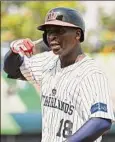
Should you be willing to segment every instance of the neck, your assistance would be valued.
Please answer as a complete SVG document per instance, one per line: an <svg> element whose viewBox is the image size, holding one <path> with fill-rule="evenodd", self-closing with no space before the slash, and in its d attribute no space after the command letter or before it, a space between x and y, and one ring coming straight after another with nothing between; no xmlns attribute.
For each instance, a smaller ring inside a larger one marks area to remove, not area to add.
<svg viewBox="0 0 115 142"><path fill-rule="evenodd" d="M63 68L73 64L77 61L79 61L79 57L81 57L80 60L82 59L82 54L84 57L84 54L81 48L82 47L78 47L74 49L76 50L71 53L63 57L60 57L61 64L61 68Z"/></svg>

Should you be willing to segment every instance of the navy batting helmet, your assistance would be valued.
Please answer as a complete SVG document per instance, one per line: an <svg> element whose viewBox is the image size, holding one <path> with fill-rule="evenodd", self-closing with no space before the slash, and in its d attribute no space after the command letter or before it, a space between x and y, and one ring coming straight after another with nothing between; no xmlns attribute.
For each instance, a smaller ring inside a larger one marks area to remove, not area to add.
<svg viewBox="0 0 115 142"><path fill-rule="evenodd" d="M46 16L45 21L45 23L36 28L43 31L44 31L43 38L44 42L48 45L47 40L47 33L45 31L46 26L50 25L54 25L67 27L80 28L81 30L81 35L80 42L83 42L84 40L85 24L85 23L81 15L77 10L68 8L60 7L56 7L58 8L55 8L49 11Z"/></svg>

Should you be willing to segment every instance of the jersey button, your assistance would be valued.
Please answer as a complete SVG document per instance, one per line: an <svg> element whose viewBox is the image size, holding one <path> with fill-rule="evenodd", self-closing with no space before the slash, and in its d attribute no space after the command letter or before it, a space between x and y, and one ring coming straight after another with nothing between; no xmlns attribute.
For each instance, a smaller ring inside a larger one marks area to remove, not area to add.
<svg viewBox="0 0 115 142"><path fill-rule="evenodd" d="M52 95L56 95L57 90L55 88L53 89L52 90Z"/></svg>

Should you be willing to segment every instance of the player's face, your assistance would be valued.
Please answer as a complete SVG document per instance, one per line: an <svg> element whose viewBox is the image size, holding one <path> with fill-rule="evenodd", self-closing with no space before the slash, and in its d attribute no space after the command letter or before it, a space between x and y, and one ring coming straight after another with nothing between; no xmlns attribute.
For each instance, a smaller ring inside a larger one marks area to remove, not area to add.
<svg viewBox="0 0 115 142"><path fill-rule="evenodd" d="M46 27L47 36L47 40L50 47L54 53L54 54L58 55L62 57L69 55L72 56L76 50L77 43L79 40L77 37L76 39L77 35L77 29L69 27L55 26L50 26L52 25Z"/></svg>

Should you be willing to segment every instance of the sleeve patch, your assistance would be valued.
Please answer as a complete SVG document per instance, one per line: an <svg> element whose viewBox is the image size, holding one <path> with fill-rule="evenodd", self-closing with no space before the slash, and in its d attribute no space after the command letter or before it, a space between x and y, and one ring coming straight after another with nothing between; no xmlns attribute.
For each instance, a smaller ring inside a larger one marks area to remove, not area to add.
<svg viewBox="0 0 115 142"><path fill-rule="evenodd" d="M91 111L90 109L91 113L92 114L98 111L107 112L107 104L102 103L98 102L100 103L97 103L91 106Z"/></svg>

